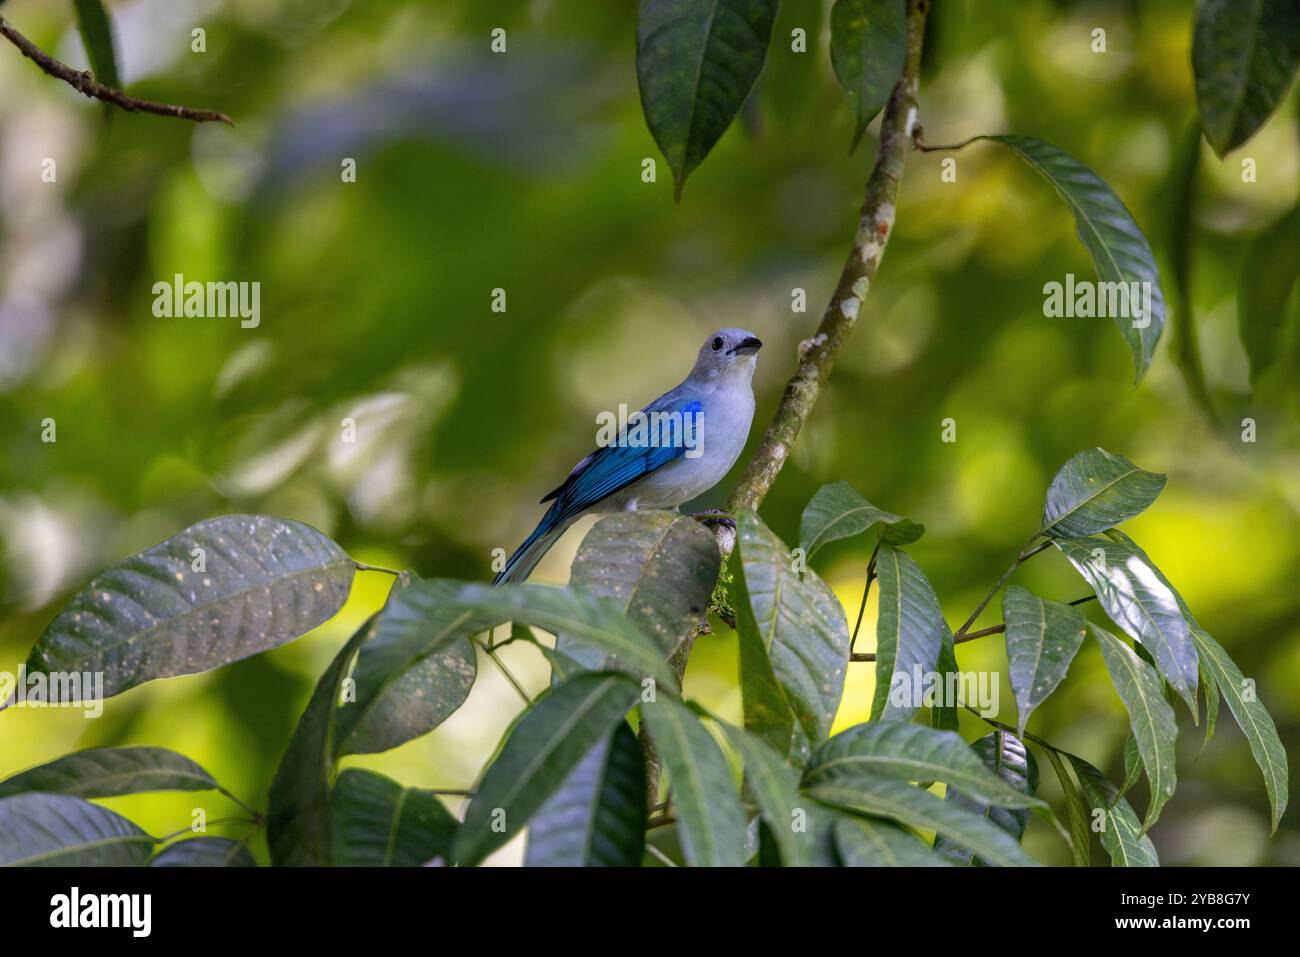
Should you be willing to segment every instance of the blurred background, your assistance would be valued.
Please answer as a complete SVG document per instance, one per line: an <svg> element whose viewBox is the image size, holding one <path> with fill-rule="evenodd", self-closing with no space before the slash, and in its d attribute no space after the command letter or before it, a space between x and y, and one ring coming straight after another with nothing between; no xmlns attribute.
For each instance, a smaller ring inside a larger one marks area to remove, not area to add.
<svg viewBox="0 0 1300 957"><path fill-rule="evenodd" d="M829 0L784 0L763 79L743 114L673 204L671 177L643 124L635 80L635 2L558 0L126 0L110 4L125 85L136 95L228 112L235 128L104 111L0 44L0 670L15 671L55 610L99 569L211 515L263 511L315 524L362 561L485 580L493 548L512 549L542 514L537 502L592 445L597 411L642 404L682 379L702 338L719 325L745 325L765 340L756 378L756 442L832 289L855 226L876 126L850 156L851 121L825 54ZM1194 120L1190 0L1082 2L937 0L928 35L920 117L931 144L1002 131L1040 136L1068 150L1110 182L1153 242L1171 303L1175 251L1190 248L1189 309L1174 313L1147 379L1134 390L1130 355L1110 319L1045 319L1042 285L1094 274L1064 205L1032 170L993 144L909 158L893 238L856 330L762 514L791 543L803 505L820 484L846 478L875 504L925 523L928 535L912 549L957 625L1037 527L1048 480L1072 453L1098 444L1170 479L1154 508L1127 526L1257 686L1292 754L1300 737L1300 458L1292 365L1252 392L1236 325L1238 275L1252 240L1297 203L1297 92L1254 140L1223 162L1187 136ZM259 807L309 690L348 634L382 602L391 579L365 572L338 619L290 645L210 674L155 682L108 701L98 721L74 711L11 710L0 719L0 777L85 746L166 745L194 757L236 794ZM1179 790L1151 834L1165 864L1300 864L1300 825L1293 810L1271 840L1263 782L1226 708L1208 748L1181 710ZM486 660L470 702L437 731L388 754L348 759L421 787L468 788L521 703ZM1092 645L1029 728L1121 778L1126 717ZM261 325L247 330L236 319L155 317L152 285L181 273L189 280L261 282ZM739 717L735 637L723 628L698 642L686 689L722 714ZM2 15L51 54L84 68L69 2L10 0ZM856 615L870 543L861 538L825 549L814 564ZM159 794L108 801L156 834L187 827L195 796ZM1035 557L1014 580L1061 601L1087 593L1061 556ZM1170 333L1191 314L1197 329L1212 417L1180 374ZM867 717L873 666L852 665L840 727ZM545 687L548 671L537 652L516 643L502 654L531 689ZM999 638L960 647L962 669L1006 671ZM1067 847L1036 818L1025 841L1038 859L1068 864ZM560 583L588 522L572 530L536 575ZM1177 178L1197 148L1200 162L1189 205ZM956 155L957 182L940 181L941 159ZM808 53L791 52L793 29L808 31ZM658 182L642 182L643 158L657 160ZM1241 441L1243 417L1257 421L1257 442ZM1003 679L1002 717L1014 721L1014 701ZM957 421L957 442L939 440L944 418ZM1242 182L1240 160L1255 159L1258 180ZM192 29L206 30L206 53L191 52ZM488 48L496 27L506 29L506 53ZM873 600L858 650L872 647ZM239 812L214 795L208 817ZM341 441L343 419L356 421L356 443ZM807 313L792 311L794 289L806 290ZM57 442L42 442L43 420L56 421ZM1106 30L1106 53L1092 52L1094 29ZM1046 767L1042 793L1062 806ZM506 312L491 310L494 289L505 290ZM495 860L519 860L518 840Z"/></svg>

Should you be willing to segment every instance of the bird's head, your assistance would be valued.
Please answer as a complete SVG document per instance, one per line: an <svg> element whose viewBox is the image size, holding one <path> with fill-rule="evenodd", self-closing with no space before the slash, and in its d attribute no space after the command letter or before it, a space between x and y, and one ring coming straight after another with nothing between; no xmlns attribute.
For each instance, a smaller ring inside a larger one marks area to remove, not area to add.
<svg viewBox="0 0 1300 957"><path fill-rule="evenodd" d="M747 378L752 376L756 363L756 355L763 343L751 332L738 328L722 328L710 335L700 349L691 376L698 378L712 379L725 374L741 375Z"/></svg>

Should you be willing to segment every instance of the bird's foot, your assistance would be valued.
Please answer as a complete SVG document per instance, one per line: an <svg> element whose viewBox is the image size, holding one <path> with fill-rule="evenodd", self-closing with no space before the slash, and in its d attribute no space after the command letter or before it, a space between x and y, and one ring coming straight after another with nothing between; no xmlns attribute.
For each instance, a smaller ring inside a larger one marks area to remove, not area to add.
<svg viewBox="0 0 1300 957"><path fill-rule="evenodd" d="M727 512L720 510L708 510L700 512L692 513L689 517L710 527L720 525L733 531L736 527L735 519Z"/></svg>

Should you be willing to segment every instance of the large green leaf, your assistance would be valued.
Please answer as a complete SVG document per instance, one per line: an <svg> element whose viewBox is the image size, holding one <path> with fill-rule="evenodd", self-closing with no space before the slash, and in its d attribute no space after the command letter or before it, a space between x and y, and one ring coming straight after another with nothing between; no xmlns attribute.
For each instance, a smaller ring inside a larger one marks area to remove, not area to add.
<svg viewBox="0 0 1300 957"><path fill-rule="evenodd" d="M1116 315L1112 317L1130 348L1135 362L1135 382L1140 382L1149 367L1165 321L1165 305L1157 267L1149 243L1123 203L1110 187L1090 169L1058 147L1033 137L1005 135L984 137L1008 146L1053 185L1074 215L1077 234L1091 257L1101 283L1150 283L1150 313L1139 320L1136 315Z"/></svg>
<svg viewBox="0 0 1300 957"><path fill-rule="evenodd" d="M906 0L837 0L831 12L831 33L830 52L834 70L853 110L855 119L852 149L856 147L867 126L888 100L904 66L907 52L907 27Z"/></svg>
<svg viewBox="0 0 1300 957"><path fill-rule="evenodd" d="M1252 385L1257 385L1260 376L1278 360L1285 344L1285 327L1287 322L1297 323L1300 309L1287 307L1300 276L1300 205L1296 205L1255 239L1246 253L1238 286L1238 325L1240 337L1249 359Z"/></svg>
<svg viewBox="0 0 1300 957"><path fill-rule="evenodd" d="M1024 866L1036 863L1024 853L1015 839L982 816L939 798L929 792L896 779L863 773L844 783L825 783L805 788L805 793L816 800L849 810L891 819L910 827L933 830L969 847L984 860L996 866Z"/></svg>
<svg viewBox="0 0 1300 957"><path fill-rule="evenodd" d="M627 675L604 672L579 673L549 691L520 717L477 787L453 847L453 860L465 866L479 863L525 826L596 744L618 724L637 700L638 687Z"/></svg>
<svg viewBox="0 0 1300 957"><path fill-rule="evenodd" d="M73 0L78 29L83 41L94 78L100 83L113 88L121 88L117 66L111 22L100 0Z"/></svg>
<svg viewBox="0 0 1300 957"><path fill-rule="evenodd" d="M1187 704L1193 715L1197 715L1196 693L1198 685L1197 654L1175 592L1154 571L1143 553L1129 542L1094 538L1060 538L1053 541L1092 587L1109 617L1131 637L1151 652L1163 677Z"/></svg>
<svg viewBox="0 0 1300 957"><path fill-rule="evenodd" d="M461 590L462 583L438 580L422 581L405 571L395 582L383 609L368 626L368 635L361 645L351 677L354 691L339 707L335 739L336 755L382 752L429 732L448 717L468 698L477 674L477 657L468 637L488 627L495 619L463 608L447 609L442 604Z"/></svg>
<svg viewBox="0 0 1300 957"><path fill-rule="evenodd" d="M624 613L670 657L707 612L712 591L718 577L720 558L715 538L700 522L670 511L649 510L620 513L601 519L584 538L572 565L569 586L618 602ZM608 655L600 649L586 646L566 632L557 636L556 648L592 670L602 668Z"/></svg>
<svg viewBox="0 0 1300 957"><path fill-rule="evenodd" d="M748 96L763 67L779 0L641 0L638 17L636 66L642 106L649 129L673 172L677 196L687 176L696 169L729 125Z"/></svg>
<svg viewBox="0 0 1300 957"><path fill-rule="evenodd" d="M905 829L887 821L851 815L838 815L833 826L836 850L843 867L914 867L945 866L947 862L942 859L914 835Z"/></svg>
<svg viewBox="0 0 1300 957"><path fill-rule="evenodd" d="M995 777L1017 791L1030 796L1037 794L1038 772L1034 759L1022 741L1005 729L999 728L971 744L971 748ZM1025 809L1000 807L951 785L947 791L944 799L984 817L1002 829L1018 842L1022 839L1028 823L1029 812ZM954 864L983 866L982 862L971 849L940 835L935 844L935 853Z"/></svg>
<svg viewBox="0 0 1300 957"><path fill-rule="evenodd" d="M642 704L641 709L668 773L672 808L677 820L677 832L686 862L693 866L742 866L746 858L746 822L727 760L717 744L694 713L674 699L660 693L655 701Z"/></svg>
<svg viewBox="0 0 1300 957"><path fill-rule="evenodd" d="M784 756L790 753L789 738L781 712L781 696L812 746L826 739L841 699L847 670L850 641L844 611L833 591L812 571L795 572L789 551L752 510L742 510L737 517L737 545L738 625L741 637L741 679L745 702L746 726L760 734Z"/></svg>
<svg viewBox="0 0 1300 957"><path fill-rule="evenodd" d="M14 795L0 799L0 866L44 866L77 867L144 866L158 841L128 820L113 812L73 796L32 792Z"/></svg>
<svg viewBox="0 0 1300 957"><path fill-rule="evenodd" d="M1086 623L1083 615L1072 606L1040 598L1020 586L1012 585L1003 593L1002 604L1010 683L1017 702L1018 733L1022 735L1031 712L1048 697L1064 678L1082 642Z"/></svg>
<svg viewBox="0 0 1300 957"><path fill-rule="evenodd" d="M644 755L631 727L624 721L594 745L534 817L529 827L525 865L550 867L563 866L638 866L644 853L646 819L646 777Z"/></svg>
<svg viewBox="0 0 1300 957"><path fill-rule="evenodd" d="M838 733L816 751L804 776L804 787L844 782L863 774L905 781L943 782L996 804L1012 807L1029 807L1043 803L1024 790L999 778L956 732L938 730L921 725L895 722L867 722Z"/></svg>
<svg viewBox="0 0 1300 957"><path fill-rule="evenodd" d="M1053 479L1047 493L1041 533L1057 537L1083 537L1107 530L1144 511L1158 496L1166 484L1166 475L1142 470L1122 456L1095 447L1075 455L1064 464Z"/></svg>
<svg viewBox="0 0 1300 957"><path fill-rule="evenodd" d="M165 848L149 861L149 867L257 867L256 861L245 842L222 837L196 837L177 841Z"/></svg>
<svg viewBox="0 0 1300 957"><path fill-rule="evenodd" d="M1177 727L1173 709L1164 698L1163 685L1155 670L1142 661L1134 651L1104 628L1090 624L1090 631L1100 647L1113 683L1130 717L1130 727L1150 783L1151 800L1143 826L1143 832L1154 824L1163 806L1172 796L1176 787L1175 750Z"/></svg>
<svg viewBox="0 0 1300 957"><path fill-rule="evenodd" d="M909 720L916 712L922 691L917 682L935 670L942 644L951 635L937 598L923 572L909 556L895 547L882 543L877 554L877 572L879 587L876 660L876 683L871 712L871 719Z"/></svg>
<svg viewBox="0 0 1300 957"><path fill-rule="evenodd" d="M325 866L330 863L332 852L332 816L330 796L335 766L338 708L344 681L360 646L373 632L377 616L373 616L345 644L318 681L278 767L270 789L267 828L267 837L273 864L277 866Z"/></svg>
<svg viewBox="0 0 1300 957"><path fill-rule="evenodd" d="M1084 799L1091 809L1091 820L1099 822L1099 837L1114 866L1135 867L1157 867L1159 863L1155 848L1149 837L1142 832L1136 815L1125 799L1119 796L1117 788L1095 767L1076 756L1067 754L1079 781Z"/></svg>
<svg viewBox="0 0 1300 957"><path fill-rule="evenodd" d="M778 847L782 866L813 866L816 860L816 832L810 820L810 801L799 795L797 774L775 750L757 736L745 730L723 722L717 722L741 758L748 790L758 807L760 815Z"/></svg>
<svg viewBox="0 0 1300 957"><path fill-rule="evenodd" d="M385 776L366 770L350 768L340 773L331 795L332 816L333 863L338 866L381 867L420 866L446 854L459 824L435 794L416 788L408 788Z"/></svg>
<svg viewBox="0 0 1300 957"><path fill-rule="evenodd" d="M806 559L810 560L821 547L829 542L878 529L881 542L899 546L909 544L920 538L924 532L924 526L910 520L876 508L845 480L821 486L802 512L800 527L800 547L804 549Z"/></svg>
<svg viewBox="0 0 1300 957"><path fill-rule="evenodd" d="M55 617L33 648L27 661L28 675L56 672L103 673L103 698L115 695L152 679L196 673L224 665L290 641L332 618L346 601L355 569L353 561L333 542L313 528L298 522L262 516L227 516L200 523L151 548L130 557L96 577Z"/></svg>
<svg viewBox="0 0 1300 957"><path fill-rule="evenodd" d="M64 756L53 761L14 775L0 782L0 797L18 793L35 791L64 794L85 798L98 798L153 791L192 790L222 790L217 782L199 765L181 754L158 747L91 748Z"/></svg>
<svg viewBox="0 0 1300 957"><path fill-rule="evenodd" d="M1080 867L1090 867L1091 828L1088 815L1079 786L1074 780L1057 750L1045 745L1044 750L1055 771L1065 800L1070 828L1071 847L1074 865Z"/></svg>
<svg viewBox="0 0 1300 957"><path fill-rule="evenodd" d="M1250 139L1284 98L1300 59L1300 9L1293 0L1200 0L1192 46L1192 63L1196 81L1197 101L1203 129L1215 152L1221 157Z"/></svg>

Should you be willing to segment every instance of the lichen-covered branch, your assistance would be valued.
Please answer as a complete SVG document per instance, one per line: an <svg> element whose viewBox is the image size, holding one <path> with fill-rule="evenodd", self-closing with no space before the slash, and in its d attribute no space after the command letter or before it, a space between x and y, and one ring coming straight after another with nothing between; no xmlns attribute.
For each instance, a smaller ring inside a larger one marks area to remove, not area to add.
<svg viewBox="0 0 1300 957"><path fill-rule="evenodd" d="M221 112L163 103L133 97L115 88L100 83L87 71L78 71L47 54L15 29L4 18L0 18L0 33L47 74L61 80L88 97L95 98L131 112L142 112L184 119L202 123L216 121L234 125L230 117Z"/></svg>

